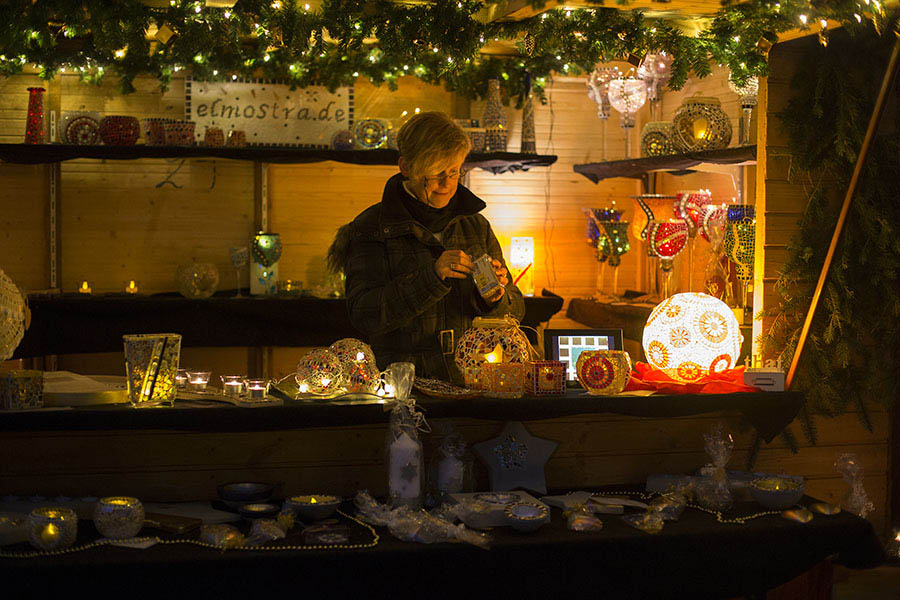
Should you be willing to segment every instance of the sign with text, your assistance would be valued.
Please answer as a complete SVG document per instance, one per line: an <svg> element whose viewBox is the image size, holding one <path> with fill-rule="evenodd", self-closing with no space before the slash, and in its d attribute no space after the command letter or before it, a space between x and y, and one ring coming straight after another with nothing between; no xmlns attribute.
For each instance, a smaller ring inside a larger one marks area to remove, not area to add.
<svg viewBox="0 0 900 600"><path fill-rule="evenodd" d="M186 89L186 107L187 119L197 122L196 137L202 141L206 127L219 127L226 133L230 130L244 130L248 144L329 147L334 132L350 128L353 117L353 91L351 87L338 88L333 93L323 86L313 86L291 90L287 84L256 81L212 82L192 81Z"/></svg>

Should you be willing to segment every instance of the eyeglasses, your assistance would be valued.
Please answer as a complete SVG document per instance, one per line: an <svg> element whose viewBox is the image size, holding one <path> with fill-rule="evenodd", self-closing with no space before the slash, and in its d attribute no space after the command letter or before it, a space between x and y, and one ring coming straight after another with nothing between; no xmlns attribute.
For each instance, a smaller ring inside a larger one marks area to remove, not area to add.
<svg viewBox="0 0 900 600"><path fill-rule="evenodd" d="M454 173L444 174L432 177L422 177L423 181L427 184L434 182L452 181L456 181L463 177L467 174L468 170L466 169L460 169L459 171Z"/></svg>

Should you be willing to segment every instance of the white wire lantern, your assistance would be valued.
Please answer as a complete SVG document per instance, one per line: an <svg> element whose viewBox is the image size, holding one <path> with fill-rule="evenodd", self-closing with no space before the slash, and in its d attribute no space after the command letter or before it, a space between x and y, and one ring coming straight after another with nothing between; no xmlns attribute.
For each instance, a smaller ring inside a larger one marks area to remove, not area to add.
<svg viewBox="0 0 900 600"><path fill-rule="evenodd" d="M663 52L655 54L650 54L646 56L644 61L637 71L637 77L646 82L648 93L648 99L652 102L658 101L660 89L666 85L671 77L671 66L673 61L673 57Z"/></svg>
<svg viewBox="0 0 900 600"><path fill-rule="evenodd" d="M630 131L635 125L635 116L638 110L647 102L647 86L643 81L634 77L625 77L610 80L608 94L611 106L621 114L621 125L625 131L625 159L630 157Z"/></svg>

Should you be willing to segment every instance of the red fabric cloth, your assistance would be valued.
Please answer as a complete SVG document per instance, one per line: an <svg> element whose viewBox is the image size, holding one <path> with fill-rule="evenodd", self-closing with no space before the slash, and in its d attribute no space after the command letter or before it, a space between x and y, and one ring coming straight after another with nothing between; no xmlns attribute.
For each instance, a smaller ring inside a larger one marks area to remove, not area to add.
<svg viewBox="0 0 900 600"><path fill-rule="evenodd" d="M760 392L760 388L745 384L743 376L745 367L741 366L734 369L726 370L713 374L705 375L695 382L685 383L675 380L659 369L648 363L637 362L624 391L651 390L665 394L695 394L708 393Z"/></svg>

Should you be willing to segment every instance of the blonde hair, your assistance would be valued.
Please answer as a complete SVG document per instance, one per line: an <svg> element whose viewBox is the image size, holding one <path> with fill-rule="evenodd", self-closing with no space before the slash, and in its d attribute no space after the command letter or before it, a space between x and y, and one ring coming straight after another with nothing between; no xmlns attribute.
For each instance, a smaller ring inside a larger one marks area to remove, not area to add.
<svg viewBox="0 0 900 600"><path fill-rule="evenodd" d="M416 114L401 127L398 136L398 145L400 157L406 161L413 176L423 175L426 168L430 166L439 167L446 167L461 154L466 155L472 147L468 136L459 125L443 112L433 111Z"/></svg>

